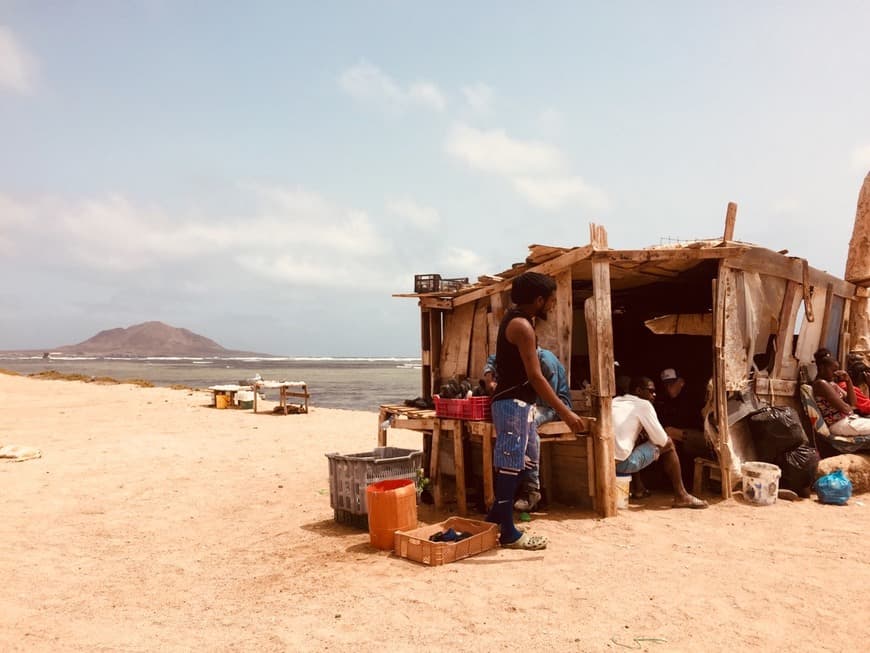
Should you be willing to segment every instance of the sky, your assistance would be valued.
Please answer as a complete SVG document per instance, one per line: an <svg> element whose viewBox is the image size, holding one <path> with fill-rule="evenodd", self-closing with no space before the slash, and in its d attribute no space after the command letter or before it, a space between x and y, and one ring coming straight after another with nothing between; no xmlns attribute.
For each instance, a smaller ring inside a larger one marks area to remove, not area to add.
<svg viewBox="0 0 870 653"><path fill-rule="evenodd" d="M590 221L607 227L611 248L636 248L678 239L721 237L727 202L738 203L735 238L808 258L813 266L842 277L860 184L870 168L870 3L862 1L458 2L204 2L160 0L0 0L0 296L0 349L41 349L79 342L101 330L159 320L212 338L228 348L295 356L418 356L419 315L415 300L390 296L412 290L414 274L437 273L450 277L494 274L524 259L531 243L572 246L588 244Z"/></svg>

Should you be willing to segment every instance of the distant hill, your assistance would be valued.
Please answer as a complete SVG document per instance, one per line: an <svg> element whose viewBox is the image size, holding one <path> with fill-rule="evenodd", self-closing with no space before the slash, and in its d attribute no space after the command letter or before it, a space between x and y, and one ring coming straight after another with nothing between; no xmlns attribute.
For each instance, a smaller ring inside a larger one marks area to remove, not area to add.
<svg viewBox="0 0 870 653"><path fill-rule="evenodd" d="M182 328L177 328L158 321L152 321L124 328L117 328L101 331L91 338L80 343L50 349L55 352L73 355L102 356L128 356L133 357L160 356L205 357L243 355L265 355L227 349L210 339Z"/></svg>

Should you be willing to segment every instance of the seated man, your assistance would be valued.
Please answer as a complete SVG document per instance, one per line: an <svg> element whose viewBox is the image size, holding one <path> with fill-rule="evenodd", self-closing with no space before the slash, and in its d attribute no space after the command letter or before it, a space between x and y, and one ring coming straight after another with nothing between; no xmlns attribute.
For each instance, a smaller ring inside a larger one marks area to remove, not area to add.
<svg viewBox="0 0 870 653"><path fill-rule="evenodd" d="M652 403L655 396L655 385L649 378L639 377L632 380L630 394L613 398L612 405L616 470L618 474L627 475L636 473L661 458L664 471L673 486L674 494L673 508L707 508L706 502L688 493L683 483L680 463L673 442L668 436L657 417ZM641 431L645 431L649 439L637 445Z"/></svg>
<svg viewBox="0 0 870 653"><path fill-rule="evenodd" d="M551 351L538 347L537 352L542 374L565 406L572 410L571 395L566 371L561 362ZM528 471L522 491L528 498L519 498L514 505L515 509L526 512L533 510L541 500L539 467L540 447L540 439L536 431L534 440L529 442L529 457L534 459L534 464ZM545 402L541 397L537 397L535 407L535 426L559 419L556 410ZM487 389L490 394L497 383L495 354L488 356L484 370L484 378Z"/></svg>
<svg viewBox="0 0 870 653"><path fill-rule="evenodd" d="M713 458L715 454L706 440L703 428L703 420L701 412L703 402L689 393L684 379L672 368L666 368L660 374L663 392L656 397L654 404L659 421L671 439L676 443L679 457L685 473L683 483L691 483L692 465L696 457Z"/></svg>

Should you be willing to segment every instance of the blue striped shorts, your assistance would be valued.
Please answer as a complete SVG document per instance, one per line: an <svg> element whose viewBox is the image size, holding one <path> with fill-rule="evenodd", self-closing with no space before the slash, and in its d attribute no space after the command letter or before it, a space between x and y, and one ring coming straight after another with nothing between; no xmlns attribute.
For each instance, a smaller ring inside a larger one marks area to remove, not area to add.
<svg viewBox="0 0 870 653"><path fill-rule="evenodd" d="M534 405L517 399L505 399L493 402L491 406L492 418L496 434L496 441L493 455L495 467L509 470L520 471L526 467L527 451L530 440L536 432L536 427L534 421Z"/></svg>

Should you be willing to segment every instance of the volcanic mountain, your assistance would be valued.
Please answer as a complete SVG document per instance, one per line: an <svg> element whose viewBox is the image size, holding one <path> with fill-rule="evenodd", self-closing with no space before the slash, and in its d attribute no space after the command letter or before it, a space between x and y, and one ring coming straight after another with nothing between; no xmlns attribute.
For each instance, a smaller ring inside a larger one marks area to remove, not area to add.
<svg viewBox="0 0 870 653"><path fill-rule="evenodd" d="M101 331L89 339L77 344L59 347L51 350L63 354L94 356L127 356L132 357L155 356L204 357L244 355L257 355L252 353L226 349L215 341L182 328L177 328L158 321L151 321L125 328L117 328Z"/></svg>

